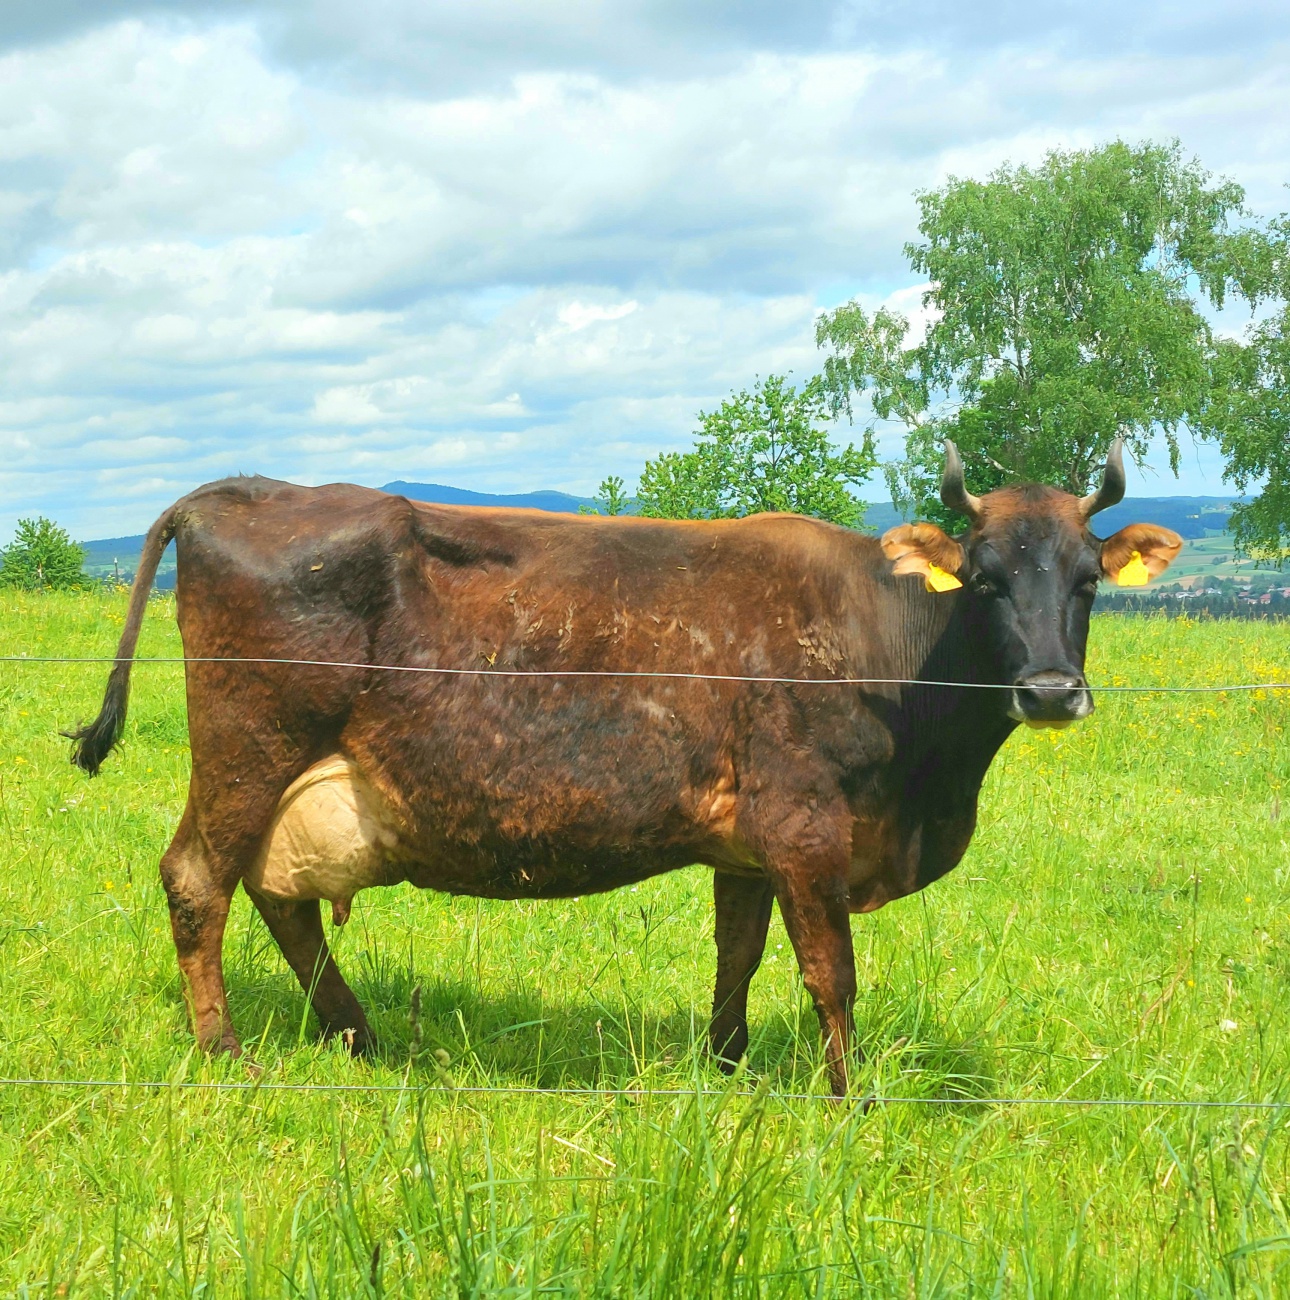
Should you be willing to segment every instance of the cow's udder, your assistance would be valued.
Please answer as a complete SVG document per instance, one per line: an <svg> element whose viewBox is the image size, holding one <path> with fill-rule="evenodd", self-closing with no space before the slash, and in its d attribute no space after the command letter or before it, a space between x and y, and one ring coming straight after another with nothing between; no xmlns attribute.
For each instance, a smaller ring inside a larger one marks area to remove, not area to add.
<svg viewBox="0 0 1290 1300"><path fill-rule="evenodd" d="M399 842L398 831L381 798L352 761L337 753L308 768L283 794L254 864L245 877L246 883L265 895L282 900L325 899L333 903L333 921L340 925L348 917L350 900L362 888L397 882L404 877L394 862Z"/></svg>

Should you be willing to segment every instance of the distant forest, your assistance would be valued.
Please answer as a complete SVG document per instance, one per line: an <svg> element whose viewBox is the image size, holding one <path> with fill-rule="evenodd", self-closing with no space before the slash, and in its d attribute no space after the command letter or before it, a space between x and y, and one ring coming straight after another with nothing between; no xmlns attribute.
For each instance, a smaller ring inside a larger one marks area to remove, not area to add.
<svg viewBox="0 0 1290 1300"><path fill-rule="evenodd" d="M1094 607L1094 613L1152 613L1169 617L1241 619L1280 622L1290 619L1290 598L1277 591L1270 592L1266 600L1219 594L1183 595L1175 591L1129 593L1104 586L1098 595Z"/></svg>

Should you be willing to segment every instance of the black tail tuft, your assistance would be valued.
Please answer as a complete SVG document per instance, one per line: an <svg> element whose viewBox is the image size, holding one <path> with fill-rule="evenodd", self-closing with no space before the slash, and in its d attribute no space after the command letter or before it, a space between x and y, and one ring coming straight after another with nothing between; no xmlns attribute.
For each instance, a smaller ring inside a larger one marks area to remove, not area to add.
<svg viewBox="0 0 1290 1300"><path fill-rule="evenodd" d="M65 737L76 742L71 757L71 762L92 776L98 775L102 763L119 742L124 730L128 699L129 677L129 661L116 665L110 675L102 707L98 716L91 724L72 731L62 732Z"/></svg>
<svg viewBox="0 0 1290 1300"><path fill-rule="evenodd" d="M132 587L128 609L118 647L115 665L110 674L99 716L90 725L62 734L76 742L70 761L91 776L97 775L104 760L119 741L124 729L128 703L130 670L149 595L162 553L175 532L177 515L182 503L177 503L161 515L149 530Z"/></svg>

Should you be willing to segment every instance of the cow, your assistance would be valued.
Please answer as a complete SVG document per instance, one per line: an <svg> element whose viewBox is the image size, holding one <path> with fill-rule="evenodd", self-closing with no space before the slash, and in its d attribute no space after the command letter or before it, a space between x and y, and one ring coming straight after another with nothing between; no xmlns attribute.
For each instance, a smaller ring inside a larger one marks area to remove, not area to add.
<svg viewBox="0 0 1290 1300"><path fill-rule="evenodd" d="M210 483L170 506L148 533L100 715L74 733L73 761L92 776L122 735L132 659L159 557L174 538L192 765L187 804L160 867L192 1025L201 1048L238 1053L220 958L231 897L241 882L306 992L326 1034L343 1034L357 1053L373 1043L364 1013L327 949L319 901L343 924L357 890L397 882L490 899L587 896L698 863L713 870L717 971L709 1047L727 1071L747 1052L747 989L762 955L775 901L821 1023L830 1085L846 1094L856 980L849 918L925 888L960 862L974 831L980 785L995 754L1016 725L1063 727L1094 708L1084 666L1091 604L1102 576L1137 582L1163 571L1182 544L1172 531L1138 523L1099 541L1088 521L1125 492L1121 446L1113 446L1099 488L1084 499L1038 484L969 494L956 448L947 442L941 500L970 523L956 538L931 523L903 523L877 538L811 518L780 514L690 522L426 504L348 484L306 488L256 477Z"/></svg>

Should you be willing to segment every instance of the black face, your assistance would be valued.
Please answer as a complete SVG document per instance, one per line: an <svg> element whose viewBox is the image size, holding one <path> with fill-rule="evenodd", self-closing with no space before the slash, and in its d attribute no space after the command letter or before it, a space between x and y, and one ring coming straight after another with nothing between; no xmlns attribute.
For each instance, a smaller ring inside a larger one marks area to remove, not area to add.
<svg viewBox="0 0 1290 1300"><path fill-rule="evenodd" d="M1014 686L1008 698L1008 716L1035 726L1061 727L1090 715L1094 704L1083 673L1091 607L1101 573L1099 555L1087 533L1069 519L1038 511L1019 511L996 521L986 518L962 540L967 554L966 585L974 622L985 639L1001 680Z"/></svg>

